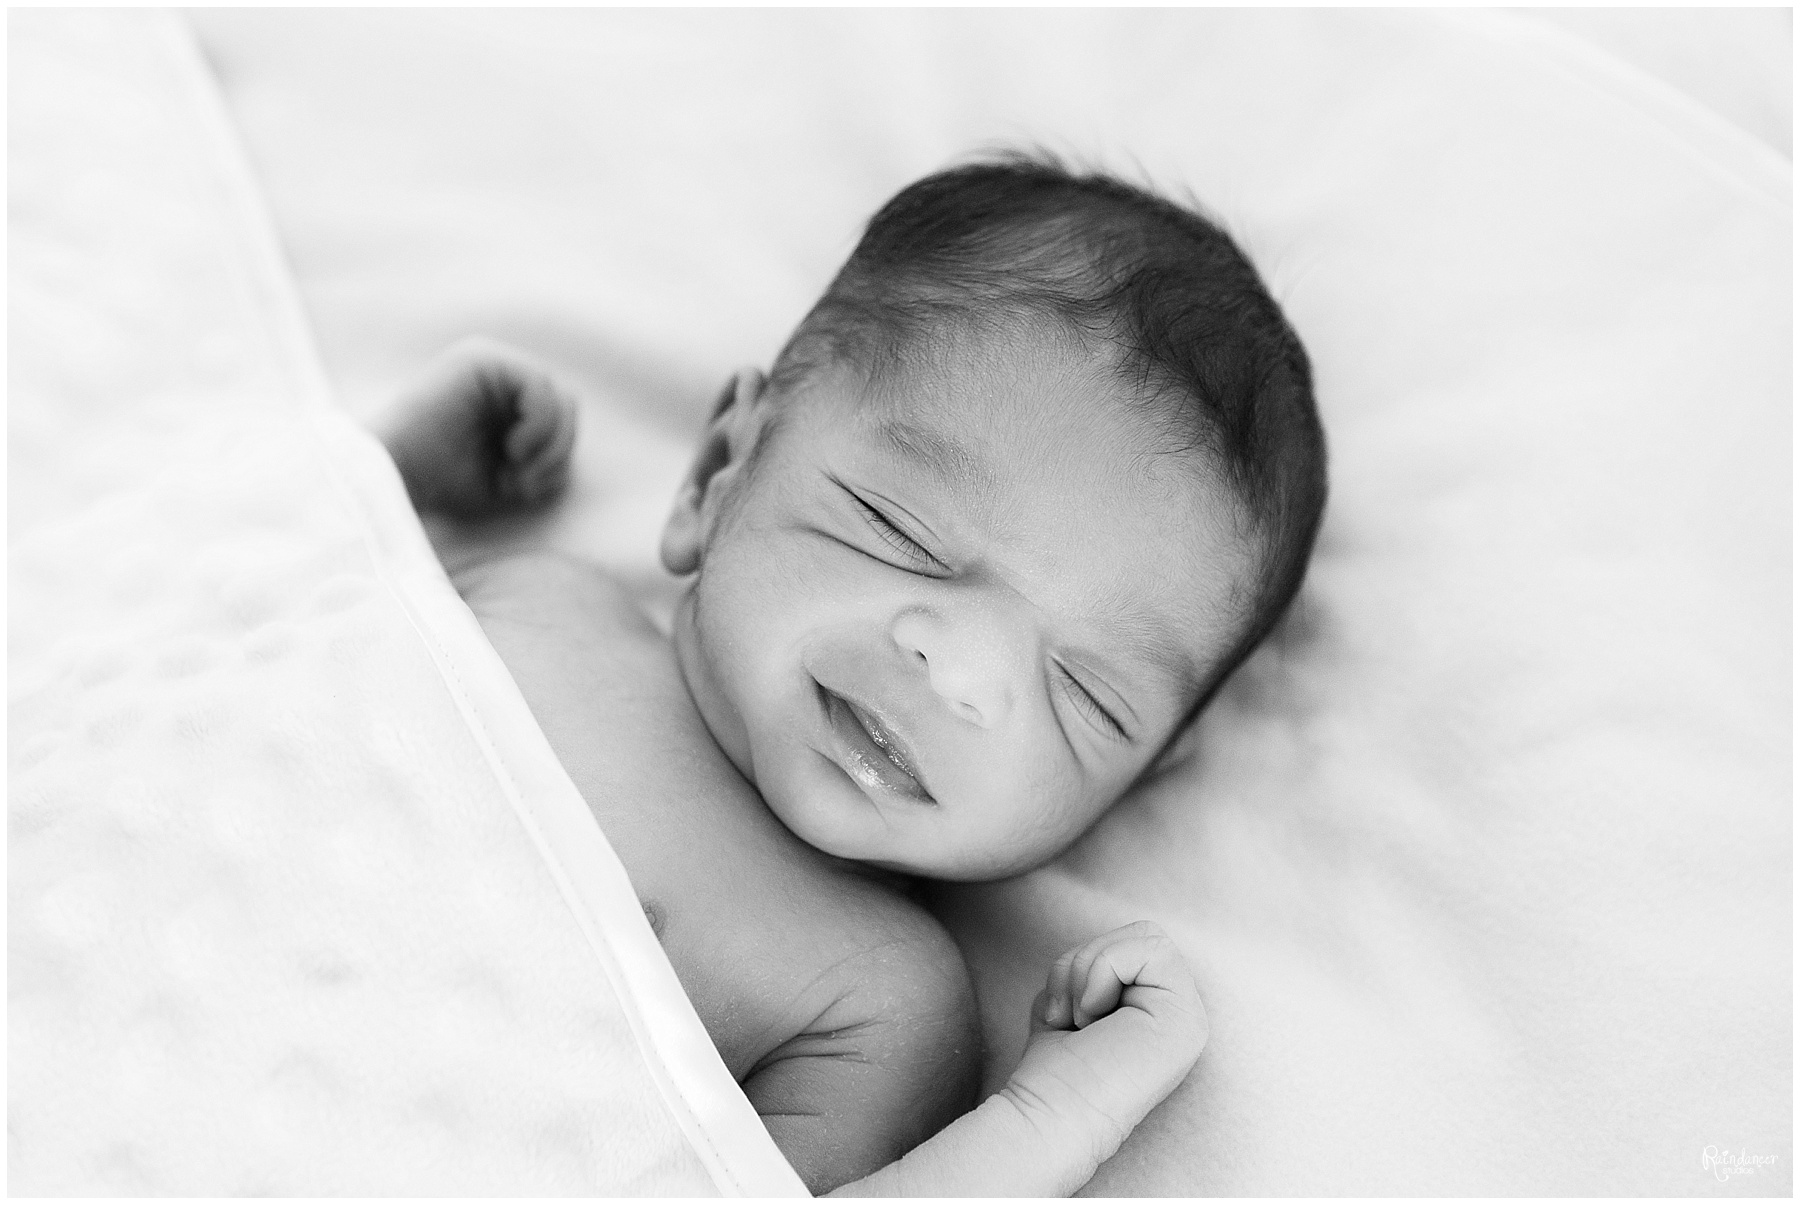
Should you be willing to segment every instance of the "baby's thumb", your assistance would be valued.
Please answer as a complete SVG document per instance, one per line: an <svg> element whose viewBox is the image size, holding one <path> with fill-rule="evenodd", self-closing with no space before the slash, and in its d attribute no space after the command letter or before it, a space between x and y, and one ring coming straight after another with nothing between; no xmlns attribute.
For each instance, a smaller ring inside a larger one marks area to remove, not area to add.
<svg viewBox="0 0 1800 1205"><path fill-rule="evenodd" d="M1030 1013L1030 1035L1035 1038L1040 1033L1067 1027L1052 1022L1047 1016L1052 1000L1052 990L1047 986L1039 991L1031 1006Z"/></svg>

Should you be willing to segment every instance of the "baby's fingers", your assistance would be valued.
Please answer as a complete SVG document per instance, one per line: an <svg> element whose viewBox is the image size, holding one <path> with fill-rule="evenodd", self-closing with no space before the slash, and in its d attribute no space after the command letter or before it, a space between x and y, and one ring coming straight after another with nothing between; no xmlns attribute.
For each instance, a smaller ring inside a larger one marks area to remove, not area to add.
<svg viewBox="0 0 1800 1205"><path fill-rule="evenodd" d="M1108 952L1103 952L1090 962L1086 975L1080 986L1080 995L1073 1014L1073 1024L1077 1029L1113 1012L1119 1006L1126 985L1113 967Z"/></svg>
<svg viewBox="0 0 1800 1205"><path fill-rule="evenodd" d="M1125 985L1131 983L1132 979L1122 979L1108 953L1123 943L1151 933L1161 934L1148 922L1137 922L1099 935L1073 953L1071 969L1071 989L1076 997L1072 1021L1074 1027L1079 1028L1113 1011L1120 1003Z"/></svg>
<svg viewBox="0 0 1800 1205"><path fill-rule="evenodd" d="M1072 966L1076 990L1081 993L1074 1020L1078 1026L1086 1024L1125 1004L1161 1018L1204 1016L1194 980L1177 946L1160 928L1148 922L1137 922L1100 936L1076 953Z"/></svg>
<svg viewBox="0 0 1800 1205"><path fill-rule="evenodd" d="M523 461L541 451L554 449L565 441L572 442L578 408L574 397L546 372L514 366L505 385L513 391L516 419L508 436L508 451L514 460Z"/></svg>
<svg viewBox="0 0 1800 1205"><path fill-rule="evenodd" d="M1161 931L1148 922L1138 922L1099 935L1081 946L1065 951L1051 966L1044 993L1040 997L1043 1009L1034 1008L1034 1016L1052 1028L1072 1029L1081 1027L1116 1008L1120 1000L1120 986L1102 956L1109 947L1134 936L1161 935ZM1113 980L1112 987L1106 986L1109 978Z"/></svg>
<svg viewBox="0 0 1800 1205"><path fill-rule="evenodd" d="M567 473L578 425L578 405L573 397L548 376L542 374L521 380L517 400L517 419L505 438L505 464L515 477L517 490L524 499L535 499L559 492Z"/></svg>

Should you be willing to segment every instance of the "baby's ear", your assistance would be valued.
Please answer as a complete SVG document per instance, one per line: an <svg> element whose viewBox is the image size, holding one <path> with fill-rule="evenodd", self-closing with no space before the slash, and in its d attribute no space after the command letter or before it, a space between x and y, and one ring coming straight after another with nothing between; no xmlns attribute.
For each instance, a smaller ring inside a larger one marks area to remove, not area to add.
<svg viewBox="0 0 1800 1205"><path fill-rule="evenodd" d="M761 370L750 366L734 373L720 393L698 447L694 461L678 493L661 537L660 554L664 567L676 576L692 573L700 567L725 487L741 470L753 447L757 424L753 411L768 382Z"/></svg>

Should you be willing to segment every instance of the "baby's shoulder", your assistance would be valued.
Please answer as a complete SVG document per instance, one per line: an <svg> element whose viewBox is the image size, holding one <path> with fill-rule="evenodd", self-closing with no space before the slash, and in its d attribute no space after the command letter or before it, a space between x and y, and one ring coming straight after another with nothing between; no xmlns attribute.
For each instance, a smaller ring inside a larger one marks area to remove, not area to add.
<svg viewBox="0 0 1800 1205"><path fill-rule="evenodd" d="M612 625L654 636L655 631L627 588L620 581L598 565L553 552L532 552L471 560L450 571L451 581L472 611L484 618L529 620L542 617L547 612L577 612L593 625Z"/></svg>
<svg viewBox="0 0 1800 1205"><path fill-rule="evenodd" d="M968 1023L975 1031L973 986L959 948L941 924L930 913L902 892L881 882L855 878L855 889L843 891L832 923L854 934L857 952L835 970L847 993L887 1012L914 1017L926 1010L947 1022Z"/></svg>
<svg viewBox="0 0 1800 1205"><path fill-rule="evenodd" d="M827 964L808 993L813 1019L764 1057L743 1086L786 1154L814 1191L853 1180L895 1160L972 1106L980 1078L982 1037L972 984L958 946L932 916L900 893L859 879L842 885L834 907L812 933Z"/></svg>
<svg viewBox="0 0 1800 1205"><path fill-rule="evenodd" d="M667 686L666 641L626 586L600 566L561 554L540 552L473 561L451 571L452 582L516 678L558 678L575 673L593 685L608 681L637 692Z"/></svg>

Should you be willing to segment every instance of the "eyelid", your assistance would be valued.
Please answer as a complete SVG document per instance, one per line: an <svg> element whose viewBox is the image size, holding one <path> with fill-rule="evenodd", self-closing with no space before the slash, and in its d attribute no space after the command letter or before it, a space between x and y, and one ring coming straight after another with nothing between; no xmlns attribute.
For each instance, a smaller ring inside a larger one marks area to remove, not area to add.
<svg viewBox="0 0 1800 1205"><path fill-rule="evenodd" d="M938 568L944 567L940 561L896 524L881 510L847 487L843 487L857 506L863 511L866 519L881 539L899 554L916 561L922 561Z"/></svg>
<svg viewBox="0 0 1800 1205"><path fill-rule="evenodd" d="M1106 729L1107 734L1124 741L1132 739L1125 728L1085 685L1065 667L1059 664L1057 668L1064 679L1073 690L1076 698L1086 702L1076 702L1077 709L1086 711Z"/></svg>

